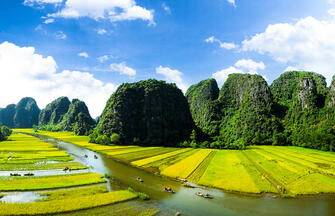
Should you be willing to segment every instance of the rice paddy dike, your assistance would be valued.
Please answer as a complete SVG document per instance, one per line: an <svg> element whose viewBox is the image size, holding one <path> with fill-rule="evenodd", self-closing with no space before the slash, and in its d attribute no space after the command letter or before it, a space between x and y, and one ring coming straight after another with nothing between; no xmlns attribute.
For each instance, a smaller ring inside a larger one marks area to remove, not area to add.
<svg viewBox="0 0 335 216"><path fill-rule="evenodd" d="M70 212L102 206L118 205L118 203L129 201L137 198L138 194L128 190L111 190L109 186L109 180L105 179L102 174L92 172L88 167L77 161L65 151L60 150L52 144L30 135L18 133L13 133L8 140L0 143L0 215L47 215L59 213ZM148 209L144 208L132 213L128 210L129 206L125 205L123 208L117 207L115 211L124 215L153 215L159 212L155 209Z"/></svg>
<svg viewBox="0 0 335 216"><path fill-rule="evenodd" d="M144 192L150 196L150 201L143 201L139 199L62 214L67 216L80 215L147 215L166 216L174 215L179 212L186 216L219 215L245 216L262 215L291 216L322 215L335 215L335 206L332 168L331 164L334 160L334 153L294 147L264 146L251 146L246 151L202 149L125 146L106 146L88 143L88 137L82 136L75 136L69 132L54 132L40 131L36 133L31 129L16 129L24 133L32 134L44 141L52 143L60 151L67 151L78 162L88 167L91 172L103 174L108 173L111 177L109 186L112 191L127 190L130 186L136 191ZM64 198L55 188L53 196L49 190L42 192L42 196L49 194L47 201L54 201L54 198L60 196ZM207 193L212 195L215 199L205 199L194 194L198 192ZM163 191L163 186L171 186L176 193L172 194ZM182 177L186 178L190 182L185 187L182 182L177 179ZM91 188L90 191L104 191L95 183L96 188ZM78 196L87 195L87 191L75 192ZM145 181L140 182L135 179L139 176ZM93 159L94 155L98 155L98 159ZM84 157L84 153L88 155L88 159ZM186 187L190 185L195 186L195 188ZM0 191L0 197L4 192ZM37 201L42 197L36 197Z"/></svg>

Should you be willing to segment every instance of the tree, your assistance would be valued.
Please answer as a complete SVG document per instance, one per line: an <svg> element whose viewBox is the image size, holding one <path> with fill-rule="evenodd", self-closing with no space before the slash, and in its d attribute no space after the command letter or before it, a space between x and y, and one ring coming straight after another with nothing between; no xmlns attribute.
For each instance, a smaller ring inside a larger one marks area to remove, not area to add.
<svg viewBox="0 0 335 216"><path fill-rule="evenodd" d="M112 144L118 144L120 139L120 137L117 133L113 133L110 138Z"/></svg>
<svg viewBox="0 0 335 216"><path fill-rule="evenodd" d="M12 130L7 127L7 126L1 126L0 129L0 141L4 141L7 140L10 135L11 135L12 131Z"/></svg>

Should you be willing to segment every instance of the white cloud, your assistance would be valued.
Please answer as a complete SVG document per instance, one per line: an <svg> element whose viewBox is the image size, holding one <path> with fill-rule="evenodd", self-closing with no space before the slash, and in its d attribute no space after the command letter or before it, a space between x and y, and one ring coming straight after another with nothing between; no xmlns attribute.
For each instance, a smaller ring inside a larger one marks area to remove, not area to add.
<svg viewBox="0 0 335 216"><path fill-rule="evenodd" d="M257 34L250 39L242 41L242 50L247 51L255 51L262 54L268 54L276 60L283 63L305 70L318 72L326 77L329 84L335 71L335 20L325 21L321 21L311 17L298 20L294 23L282 23L270 25L266 28L265 32Z"/></svg>
<svg viewBox="0 0 335 216"><path fill-rule="evenodd" d="M58 39L63 39L63 40L67 38L67 36L63 31L59 31L55 33L55 38Z"/></svg>
<svg viewBox="0 0 335 216"><path fill-rule="evenodd" d="M236 7L235 0L227 0L227 2L231 4L235 7Z"/></svg>
<svg viewBox="0 0 335 216"><path fill-rule="evenodd" d="M221 42L221 41L213 36L210 37L206 39L205 40L206 43L215 43L215 42L219 43L219 44L221 48L229 50L234 49L238 47L236 44L232 43Z"/></svg>
<svg viewBox="0 0 335 216"><path fill-rule="evenodd" d="M65 0L65 6L61 10L48 16L52 17L73 18L85 17L89 17L96 20L103 19L108 19L112 22L126 20L130 20L141 19L149 22L149 24L154 24L153 15L154 11L141 7L136 4L135 0L72 0Z"/></svg>
<svg viewBox="0 0 335 216"><path fill-rule="evenodd" d="M176 83L177 86L185 93L187 90L187 86L182 79L182 77L183 73L178 70L175 70L168 67L167 67L160 66L156 68L156 73L164 76L165 80L169 82Z"/></svg>
<svg viewBox="0 0 335 216"><path fill-rule="evenodd" d="M108 55L103 55L105 56L101 56L96 59L101 63L105 62L106 61L110 58Z"/></svg>
<svg viewBox="0 0 335 216"><path fill-rule="evenodd" d="M246 70L247 70L247 73L254 74L258 74L257 70L264 70L265 68L265 66L263 62L256 62L250 59L242 59L238 61L235 64L236 67L239 68Z"/></svg>
<svg viewBox="0 0 335 216"><path fill-rule="evenodd" d="M303 70L296 67L290 66L288 66L288 68L287 66L283 72L292 71L298 71Z"/></svg>
<svg viewBox="0 0 335 216"><path fill-rule="evenodd" d="M229 74L237 73L240 74L259 74L258 71L259 70L264 70L265 68L265 66L263 62L256 62L250 59L242 59L238 61L237 61L234 66L231 66L225 69L216 72L211 76L216 79L220 86L223 85L227 78L228 78ZM268 79L264 76L263 75L264 79Z"/></svg>
<svg viewBox="0 0 335 216"><path fill-rule="evenodd" d="M46 19L44 22L45 24L49 24L54 22L55 20L51 18L50 19Z"/></svg>
<svg viewBox="0 0 335 216"><path fill-rule="evenodd" d="M104 29L98 29L97 32L99 35L103 35L104 34L108 32Z"/></svg>
<svg viewBox="0 0 335 216"><path fill-rule="evenodd" d="M32 5L36 4L40 5L45 4L58 4L62 2L64 0L25 0L24 3L24 5L30 6L34 6Z"/></svg>
<svg viewBox="0 0 335 216"><path fill-rule="evenodd" d="M171 10L169 6L167 6L167 5L164 1L162 4L162 8L169 14L171 14Z"/></svg>
<svg viewBox="0 0 335 216"><path fill-rule="evenodd" d="M85 101L93 117L100 115L108 99L117 86L111 83L105 83L95 78L92 73L66 70L57 73L57 65L52 56L45 57L35 53L35 47L20 47L8 42L3 42L0 46L0 79L2 82L0 86L0 92L6 92L6 97L0 97L0 107L4 107L9 104L18 102L22 97L29 96L35 98L40 108L43 108L54 99L61 96L67 96L71 99L78 98Z"/></svg>
<svg viewBox="0 0 335 216"><path fill-rule="evenodd" d="M135 76L136 74L136 70L134 70L134 69L127 66L125 62L122 62L118 64L116 63L114 63L110 65L111 71L115 72L119 72L120 74L127 75L131 77Z"/></svg>
<svg viewBox="0 0 335 216"><path fill-rule="evenodd" d="M78 53L78 56L85 57L83 58L87 58L90 56L85 52L80 52L82 53Z"/></svg>

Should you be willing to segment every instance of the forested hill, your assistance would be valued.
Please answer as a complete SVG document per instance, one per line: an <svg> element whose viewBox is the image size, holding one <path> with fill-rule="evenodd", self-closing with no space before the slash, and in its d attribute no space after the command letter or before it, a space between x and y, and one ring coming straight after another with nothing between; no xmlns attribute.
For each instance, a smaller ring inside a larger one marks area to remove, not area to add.
<svg viewBox="0 0 335 216"><path fill-rule="evenodd" d="M13 104L9 105L5 108L0 110L0 125L5 125L11 128L31 128L35 125L44 130L57 131L65 130L66 131L74 131L78 135L88 135L90 130L94 128L96 122L91 117L85 103L77 99L73 99L71 103L67 97L61 97L48 104L45 109L41 110L38 107L35 100L27 97L22 99L17 105Z"/></svg>
<svg viewBox="0 0 335 216"><path fill-rule="evenodd" d="M213 148L242 149L249 145L293 145L331 151L335 151L335 80L333 80L331 86L327 87L325 79L322 75L312 72L293 71L284 73L269 86L262 76L246 74L231 74L220 89L214 79L204 80L190 87L184 96L180 89L176 85L151 79L134 83L125 83L119 86L109 99L96 127L95 122L91 117L85 103L76 99L71 101L66 97L59 98L52 102L40 112L33 98L24 98L16 105L10 105L0 110L0 123L13 127L30 127L34 124L39 124L40 129L53 130L68 130L73 131L77 134L90 134L91 142L106 144L161 146L206 147Z"/></svg>
<svg viewBox="0 0 335 216"><path fill-rule="evenodd" d="M0 125L5 125L12 128L30 128L34 125L38 125L38 118L40 111L34 99L29 97L28 97L21 99L17 105L13 104L7 106L7 107L0 110Z"/></svg>
<svg viewBox="0 0 335 216"><path fill-rule="evenodd" d="M77 99L73 99L71 102L67 97L61 97L51 102L46 108L41 111L39 118L39 128L44 130L59 131L63 130L66 131L74 131L78 135L88 135L89 131L94 128L95 122L91 117L88 109L85 103Z"/></svg>

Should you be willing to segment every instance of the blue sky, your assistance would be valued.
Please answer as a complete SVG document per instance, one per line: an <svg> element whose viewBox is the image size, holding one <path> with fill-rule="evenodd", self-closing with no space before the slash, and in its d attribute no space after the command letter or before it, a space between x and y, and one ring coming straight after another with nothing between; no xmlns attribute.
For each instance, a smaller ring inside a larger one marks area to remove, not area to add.
<svg viewBox="0 0 335 216"><path fill-rule="evenodd" d="M0 98L0 107L17 102L21 97L28 96L35 97L41 109L50 101L62 95L84 100L88 104L92 117L100 114L110 94L123 82L133 82L150 78L162 79L171 82L175 82L184 92L189 86L207 78L215 77L221 86L229 73L256 73L262 75L270 83L285 70L311 70L323 74L330 83L335 68L335 44L335 0L212 0L208 1L200 0L69 0L2 0L0 13L0 77L3 84L1 88L10 91L7 98Z"/></svg>

